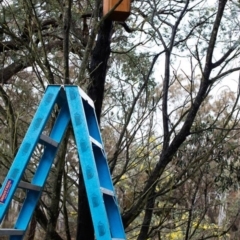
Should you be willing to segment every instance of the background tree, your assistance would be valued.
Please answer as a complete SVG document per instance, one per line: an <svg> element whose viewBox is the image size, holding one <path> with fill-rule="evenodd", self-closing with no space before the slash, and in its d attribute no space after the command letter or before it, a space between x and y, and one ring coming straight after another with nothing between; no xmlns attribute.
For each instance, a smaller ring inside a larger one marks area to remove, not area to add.
<svg viewBox="0 0 240 240"><path fill-rule="evenodd" d="M124 225L129 239L200 239L219 237L233 237L238 230L238 217L235 213L238 206L235 200L238 196L239 167L238 162L238 102L239 92L228 88L217 90L221 84L238 86L238 79L239 65L239 2L223 0L211 2L205 0L169 1L132 1L132 13L126 23L113 22L103 17L101 11L102 1L39 1L23 0L16 3L3 0L1 4L0 32L0 79L2 84L0 89L1 149L1 167L5 173L8 170L45 89L48 84L77 84L85 90L94 101L98 120L101 126L110 168L119 198ZM37 239L39 230L48 239L94 239L94 235L81 174L78 174L78 161L72 138L71 128L68 129L42 197L30 226L27 239ZM15 203L4 223L6 226L13 221L11 212L16 212L25 194L19 192L15 197ZM38 148L24 177L26 181L30 179L41 153L41 147ZM48 132L54 118L58 111L57 106L46 130Z"/></svg>

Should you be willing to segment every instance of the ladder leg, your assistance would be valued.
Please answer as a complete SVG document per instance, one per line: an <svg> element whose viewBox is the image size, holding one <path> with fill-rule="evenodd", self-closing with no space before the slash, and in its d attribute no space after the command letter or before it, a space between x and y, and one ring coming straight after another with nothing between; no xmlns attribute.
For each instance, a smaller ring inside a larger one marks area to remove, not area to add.
<svg viewBox="0 0 240 240"><path fill-rule="evenodd" d="M45 94L36 112L32 122L25 136L17 154L13 163L6 177L2 187L0 190L0 222L2 221L7 209L8 208L14 193L29 161L35 147L38 142L38 139L43 130L44 127L49 117L58 96L60 90L60 86L56 86L47 89Z"/></svg>
<svg viewBox="0 0 240 240"><path fill-rule="evenodd" d="M81 97L79 93L78 87L74 86L65 87L68 101L69 105L69 109L74 130L75 138L80 160L80 163L82 170L90 207L96 238L99 239L107 240L111 239L111 235L108 223L108 220L105 208L102 203L102 193L100 189L99 181L95 180L99 178L98 176L91 144L89 137L85 138L90 135L89 134L88 130L82 102Z"/></svg>
<svg viewBox="0 0 240 240"><path fill-rule="evenodd" d="M38 167L32 181L32 184L43 187L44 186L52 165L54 159L58 149L54 146L48 145L50 146L46 146ZM26 229L30 221L32 215L39 199L41 195L41 192L32 190L29 190L22 208L15 225L15 229ZM60 112L53 128L49 137L57 142L61 142L62 139L69 123L70 117L67 103L62 108ZM15 240L15 237L11 237L10 240Z"/></svg>

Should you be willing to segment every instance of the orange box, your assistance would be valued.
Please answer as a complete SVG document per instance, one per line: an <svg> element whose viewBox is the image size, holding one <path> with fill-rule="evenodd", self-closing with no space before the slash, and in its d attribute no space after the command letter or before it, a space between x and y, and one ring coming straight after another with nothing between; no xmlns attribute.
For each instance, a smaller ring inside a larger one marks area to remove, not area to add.
<svg viewBox="0 0 240 240"><path fill-rule="evenodd" d="M113 20L114 21L125 21L130 14L131 8L131 0L122 0L122 1L114 11L109 15L109 19ZM120 0L103 0L103 15L105 16L119 1Z"/></svg>

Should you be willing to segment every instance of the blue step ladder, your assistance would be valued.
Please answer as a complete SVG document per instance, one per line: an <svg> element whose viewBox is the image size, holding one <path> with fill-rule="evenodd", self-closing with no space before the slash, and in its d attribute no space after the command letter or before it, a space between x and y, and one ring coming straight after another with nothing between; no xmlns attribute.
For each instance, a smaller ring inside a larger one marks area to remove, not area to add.
<svg viewBox="0 0 240 240"><path fill-rule="evenodd" d="M96 240L122 240L126 239L124 230L108 165L97 121L93 102L79 87L75 86L49 85L43 97L9 171L4 181L0 190L0 223L2 222L17 189L21 188L26 190L26 196L20 212L17 218L13 229L6 229L0 228L0 236L9 236L9 240L22 240L26 231L44 187L59 146L64 136L64 134L71 121L72 125L81 166L93 223ZM26 182L22 181L23 174L31 160L32 155L38 143L44 146L43 153L31 182ZM48 137L43 133L44 129L53 110L57 105L60 110Z"/></svg>

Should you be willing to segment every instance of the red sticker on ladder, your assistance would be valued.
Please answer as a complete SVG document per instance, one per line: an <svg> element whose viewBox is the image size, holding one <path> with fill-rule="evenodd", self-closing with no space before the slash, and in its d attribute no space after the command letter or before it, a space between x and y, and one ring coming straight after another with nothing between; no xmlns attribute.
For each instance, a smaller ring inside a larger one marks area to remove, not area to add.
<svg viewBox="0 0 240 240"><path fill-rule="evenodd" d="M0 204L4 204L7 198L11 188L13 184L13 180L12 179L8 179L6 184L0 196Z"/></svg>

